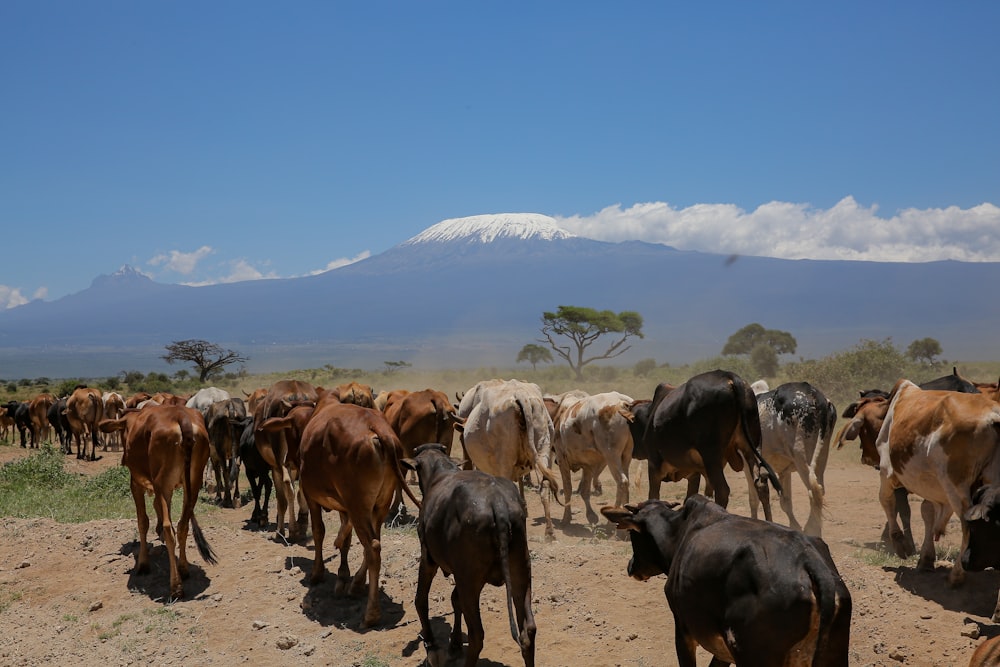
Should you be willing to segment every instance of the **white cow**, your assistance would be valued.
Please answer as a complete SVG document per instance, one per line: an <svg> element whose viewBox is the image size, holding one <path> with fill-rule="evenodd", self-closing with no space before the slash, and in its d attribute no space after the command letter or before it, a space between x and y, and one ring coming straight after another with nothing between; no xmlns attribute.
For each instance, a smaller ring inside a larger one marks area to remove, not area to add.
<svg viewBox="0 0 1000 667"><path fill-rule="evenodd" d="M199 410L204 416L210 406L214 403L230 399L231 397L227 391L213 386L201 389L192 396L186 403L186 407L193 408Z"/></svg>
<svg viewBox="0 0 1000 667"><path fill-rule="evenodd" d="M784 492L780 497L780 506L786 514L793 529L802 530L792 511L791 474L795 469L806 488L810 503L810 513L803 532L811 536L821 536L824 495L824 475L833 431L837 418L836 407L817 389L805 381L781 384L777 389L756 395L762 435L762 455L778 476ZM751 483L751 509L756 512L757 496Z"/></svg>
<svg viewBox="0 0 1000 667"><path fill-rule="evenodd" d="M552 539L554 534L549 505L549 492L558 492L558 482L551 469L554 428L545 406L542 394L537 385L512 380L508 381L487 381L476 386L465 395L467 399L473 392L476 397L464 425L455 427L462 433L462 443L466 458L478 469L493 475L518 481L523 497L523 477L532 471L538 472L541 480L539 490L545 518L547 539Z"/></svg>
<svg viewBox="0 0 1000 667"><path fill-rule="evenodd" d="M552 398L557 404L554 417L555 437L554 447L563 482L565 505L563 523L568 524L571 519L571 472L582 469L583 473L579 488L579 492L585 504L587 520L591 524L597 523L598 517L591 505L590 498L593 481L605 467L609 468L617 486L615 506L622 507L629 502L628 471L632 456L633 444L629 426L633 418L630 408L635 400L617 391L591 395L575 390Z"/></svg>

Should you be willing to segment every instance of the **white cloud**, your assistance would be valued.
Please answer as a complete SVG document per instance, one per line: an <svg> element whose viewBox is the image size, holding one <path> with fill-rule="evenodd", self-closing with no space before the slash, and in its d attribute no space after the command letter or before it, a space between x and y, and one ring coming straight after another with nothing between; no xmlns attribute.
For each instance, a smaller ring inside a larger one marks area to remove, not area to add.
<svg viewBox="0 0 1000 667"><path fill-rule="evenodd" d="M167 253L162 253L151 258L147 263L154 266L164 265L169 270L185 275L189 275L193 273L198 263L206 257L214 253L214 249L209 246L203 246L193 252L187 253L176 250L172 250Z"/></svg>
<svg viewBox="0 0 1000 667"><path fill-rule="evenodd" d="M366 250L361 252L353 258L339 258L331 261L322 269L310 271L308 275L316 275L338 268L352 264L365 259L371 256L370 251Z"/></svg>
<svg viewBox="0 0 1000 667"><path fill-rule="evenodd" d="M7 309L16 307L28 303L28 299L21 294L20 288L14 288L4 285L0 285L0 309Z"/></svg>
<svg viewBox="0 0 1000 667"><path fill-rule="evenodd" d="M665 244L681 249L727 254L755 255L792 259L835 259L916 262L950 259L964 261L1000 261L1000 207L987 202L964 210L956 206L941 209L905 209L890 217L879 217L876 205L864 208L849 195L827 210L813 208L806 204L769 202L750 212L730 204L698 204L680 210L662 202L642 203L624 209L620 204L608 207L592 215L557 218L561 227L577 235L607 241L639 240Z"/></svg>
<svg viewBox="0 0 1000 667"><path fill-rule="evenodd" d="M43 286L36 289L32 296L33 299L45 299L48 295L48 287Z"/></svg>
<svg viewBox="0 0 1000 667"><path fill-rule="evenodd" d="M202 286L225 283L229 283L265 279L271 279L280 277L274 272L264 273L244 259L239 259L228 262L230 269L229 273L219 278L181 283L190 286Z"/></svg>

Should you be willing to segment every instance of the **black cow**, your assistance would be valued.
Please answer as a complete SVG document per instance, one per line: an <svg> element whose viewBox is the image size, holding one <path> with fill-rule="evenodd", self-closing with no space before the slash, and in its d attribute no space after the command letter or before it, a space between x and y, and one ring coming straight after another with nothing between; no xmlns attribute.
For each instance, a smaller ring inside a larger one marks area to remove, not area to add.
<svg viewBox="0 0 1000 667"><path fill-rule="evenodd" d="M49 408L46 416L49 423L53 428L57 436L63 454L72 454L72 433L68 418L65 414L67 401L67 397L61 397L54 402Z"/></svg>
<svg viewBox="0 0 1000 667"><path fill-rule="evenodd" d="M464 663L466 667L475 666L483 647L484 633L479 607L479 598L484 585L506 586L508 612L512 637L519 644L525 667L534 666L536 626L531 608L531 569L526 530L526 511L521 494L514 482L478 471L462 471L445 453L445 447L436 442L416 447L414 459L403 459L403 466L416 471L423 498L418 524L421 547L421 558L415 601L423 641L431 666L443 664L446 657L438 647L429 622L428 593L437 569L454 576L452 601L455 617L450 643L450 653L460 654L462 641L461 620L464 614L468 628L469 644Z"/></svg>
<svg viewBox="0 0 1000 667"><path fill-rule="evenodd" d="M231 473L232 478L237 478L239 473L239 465L241 461L254 499L254 508L251 518L251 522L256 522L259 527L264 528L268 525L268 506L273 484L271 476L271 467L262 457L256 445L254 421L253 417L246 417L242 420L238 420L238 427L242 430L239 438L238 457L234 458ZM261 503L261 493L263 489L264 495L263 503Z"/></svg>
<svg viewBox="0 0 1000 667"><path fill-rule="evenodd" d="M981 487L974 492L972 500L973 504L963 515L969 529L969 540L968 547L960 556L961 566L968 571L979 571L989 568L1000 568L1000 486L992 484ZM995 623L1000 621L1000 594L992 618Z"/></svg>
<svg viewBox="0 0 1000 667"><path fill-rule="evenodd" d="M634 507L601 509L607 518L628 531L634 552L627 569L629 576L641 581L666 573L665 595L674 617L676 650L679 667L694 667L696 647L700 645L714 656L712 666L728 664L770 666L805 664L821 667L847 665L852 604L850 595L823 540L772 523L731 515L702 495L690 496L679 511L674 504L651 500Z"/></svg>
<svg viewBox="0 0 1000 667"><path fill-rule="evenodd" d="M29 402L20 402L12 400L2 406L12 420L20 435L20 443L22 448L26 448L30 438L30 443L35 443L36 439L35 429L30 417L29 406Z"/></svg>
<svg viewBox="0 0 1000 667"><path fill-rule="evenodd" d="M726 462L737 472L742 471L744 462L752 467L752 477L767 520L772 518L767 485L768 477L780 495L781 489L776 476L761 454L761 431L756 399L746 382L736 374L720 369L695 376L676 388L664 383L655 390L642 438L633 448L647 457L649 476L649 499L659 499L661 481L688 480L688 496L698 493L701 475L705 476L717 502L724 508L728 505L730 489L723 473ZM760 471L761 466L767 471L766 478Z"/></svg>
<svg viewBox="0 0 1000 667"><path fill-rule="evenodd" d="M230 471L236 466L235 459L247 414L245 403L241 398L235 397L211 403L203 413L210 440L210 457L216 481L216 499L224 507L233 507L233 496L239 499L238 475L232 476Z"/></svg>

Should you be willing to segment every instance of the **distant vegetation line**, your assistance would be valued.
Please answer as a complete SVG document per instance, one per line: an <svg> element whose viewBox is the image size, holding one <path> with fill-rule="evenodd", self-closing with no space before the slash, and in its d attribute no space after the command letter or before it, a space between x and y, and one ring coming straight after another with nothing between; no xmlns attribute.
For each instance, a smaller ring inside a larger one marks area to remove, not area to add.
<svg viewBox="0 0 1000 667"><path fill-rule="evenodd" d="M203 383L183 368L172 375L158 372L123 371L116 376L89 378L29 378L0 380L0 401L27 400L42 392L67 396L78 383L127 394L139 391L192 394L204 386L215 385L238 397L279 380L292 377L319 386L332 387L352 380L372 386L376 391L394 389L419 390L429 388L441 390L453 398L484 378L514 378L537 383L545 393L557 394L572 389L581 389L590 393L619 391L635 398L650 398L657 384L663 382L678 384L697 374L717 368L734 372L750 382L760 379L748 355L728 355L707 358L685 365L660 364L654 359L642 359L627 365L588 366L578 381L571 369L564 365L489 367L458 369L430 369L395 365L387 361L382 369L341 368L330 365L263 374L227 373L211 377ZM932 363L915 361L897 349L890 339L880 341L863 340L850 349L816 360L787 361L779 365L774 376L765 378L772 387L788 381L807 381L820 389L838 406L845 405L855 398L859 390L874 388L890 389L897 379L906 378L918 383L950 373L955 366L963 376L973 381L994 382L1000 377L1000 360L969 362L939 360Z"/></svg>

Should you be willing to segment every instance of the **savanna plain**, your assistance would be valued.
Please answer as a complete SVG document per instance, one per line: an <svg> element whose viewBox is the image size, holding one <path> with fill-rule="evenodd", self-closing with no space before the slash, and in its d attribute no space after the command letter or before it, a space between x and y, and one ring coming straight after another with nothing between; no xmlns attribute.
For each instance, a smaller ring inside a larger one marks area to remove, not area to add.
<svg viewBox="0 0 1000 667"><path fill-rule="evenodd" d="M186 599L169 602L167 553L152 531L152 572L143 576L133 573L138 537L131 498L125 494L81 495L85 520L65 518L65 508L48 507L44 490L28 506L0 498L0 665L96 664L113 665L327 665L351 667L422 664L425 655L413 604L420 548L414 525L385 528L382 535L381 625L368 629L362 626L364 599L334 595L334 576L313 587L306 581L313 561L313 542L289 544L274 536L274 499L270 509L271 526L260 531L250 520L253 504L246 492L236 509L218 507L211 483L202 492L195 512L218 559L216 566L203 563L190 543L191 576L185 583ZM851 665L965 666L978 643L1000 632L990 620L1000 586L1000 575L992 571L969 573L962 588L951 589L945 580L961 536L954 517L939 544L935 572L916 572L916 558L898 559L879 542L885 519L877 500L878 472L861 464L856 442L832 453L826 470L823 536L852 595ZM538 491L526 489L539 666L646 666L675 664L673 621L663 593L664 576L642 583L629 579L625 570L632 548L608 524L588 525L580 499L574 494L572 523L560 524L561 507L552 503L557 539L546 542ZM39 478L38 486L77 485L121 473L119 452L103 450L95 463L0 442L0 461L9 471L30 457L57 458L58 481ZM487 637L480 665L522 665L518 648L510 636L503 588L486 587L480 600ZM377 389L433 387L454 395L480 379L517 376L540 383L544 392L557 393L576 386L566 378L548 384L524 372L487 369L474 378L451 375L425 377L412 370L376 378ZM439 574L431 587L430 612L437 637L445 640L451 626L450 581ZM297 371L270 377L243 377L226 388L235 395L289 376L320 384L329 379ZM639 398L649 398L657 378L623 387L613 379L593 381L582 387L590 393L617 389ZM744 475L727 471L732 493L729 512L749 516ZM645 462L634 461L631 470L630 498L635 502L647 497ZM339 519L327 513L327 569L335 571L339 555L331 545ZM800 481L794 477L791 492L800 521L807 515L808 502ZM605 471L595 506L614 503L614 485ZM915 537L923 535L918 498L911 497ZM681 500L683 484L666 484L664 498ZM360 566L361 548L350 550L352 571ZM14 488L0 474L0 494L14 494ZM699 649L699 664L708 664L710 656ZM775 521L788 525L775 503ZM832 396L840 412L846 399Z"/></svg>

